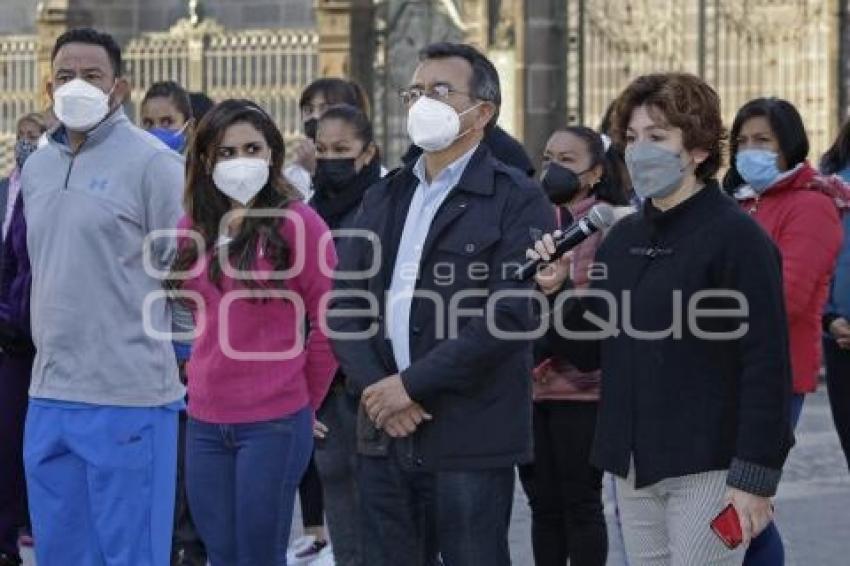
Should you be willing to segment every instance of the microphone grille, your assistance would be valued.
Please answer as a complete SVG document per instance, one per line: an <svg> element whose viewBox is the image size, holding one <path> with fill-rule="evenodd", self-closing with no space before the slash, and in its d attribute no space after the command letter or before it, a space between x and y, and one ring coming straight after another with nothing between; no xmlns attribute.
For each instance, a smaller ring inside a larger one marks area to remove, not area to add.
<svg viewBox="0 0 850 566"><path fill-rule="evenodd" d="M599 230L604 230L610 228L616 221L616 216L612 206L606 203L599 203L594 205L587 216L588 220Z"/></svg>

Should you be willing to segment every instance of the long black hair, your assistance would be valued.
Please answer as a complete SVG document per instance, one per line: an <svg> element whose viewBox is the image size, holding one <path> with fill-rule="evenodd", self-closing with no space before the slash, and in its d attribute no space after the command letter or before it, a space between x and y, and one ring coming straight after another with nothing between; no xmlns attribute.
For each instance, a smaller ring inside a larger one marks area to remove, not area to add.
<svg viewBox="0 0 850 566"><path fill-rule="evenodd" d="M194 230L203 238L206 250L215 250L213 254L218 254L217 243L221 220L231 209L231 200L215 186L211 175L226 128L241 122L248 123L261 132L271 150L271 160L268 180L251 205L251 209L281 209L299 198L297 190L287 183L282 174L285 150L283 137L271 117L255 102L239 99L228 99L213 107L201 121L189 147L186 166L187 178L184 199L184 207ZM260 249L276 271L286 270L290 264L290 250L280 234L280 226L284 221L283 217L271 218L245 217L236 236L227 246L231 264L240 271L253 270ZM199 250L192 239L181 242L172 272L185 272L190 270L199 258ZM222 271L219 261L210 261L209 272L210 280L220 287ZM250 289L260 287L259 283L253 280L244 280L243 284ZM182 284L175 277L167 281L170 288L179 288ZM284 285L281 280L274 284Z"/></svg>
<svg viewBox="0 0 850 566"><path fill-rule="evenodd" d="M778 142L780 152L790 170L806 160L809 152L809 141L802 118L796 108L788 101L777 98L757 98L746 103L738 112L734 120L730 134L730 165L723 180L723 189L730 193L740 186L746 183L736 168L736 156L738 152L738 137L743 126L748 120L757 117L762 117L766 118Z"/></svg>
<svg viewBox="0 0 850 566"><path fill-rule="evenodd" d="M622 176L619 169L621 165L618 161L619 157L611 146L606 149L604 140L601 135L592 129L584 126L568 126L558 129L557 132L569 133L579 138L585 143L590 159L589 170L597 166L602 166L602 175L597 184L593 187L591 192L597 199L616 206L628 204L625 188L622 184Z"/></svg>

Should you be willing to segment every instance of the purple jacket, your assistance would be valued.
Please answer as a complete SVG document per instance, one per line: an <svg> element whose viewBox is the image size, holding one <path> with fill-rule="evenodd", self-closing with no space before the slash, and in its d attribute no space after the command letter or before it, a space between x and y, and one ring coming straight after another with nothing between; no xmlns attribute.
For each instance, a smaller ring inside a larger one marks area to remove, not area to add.
<svg viewBox="0 0 850 566"><path fill-rule="evenodd" d="M27 249L26 232L26 225L23 210L23 201L20 194L16 199L8 232L3 242L3 268L0 280L0 323L6 330L5 334L10 332L16 334L23 340L30 341L30 304L31 270Z"/></svg>

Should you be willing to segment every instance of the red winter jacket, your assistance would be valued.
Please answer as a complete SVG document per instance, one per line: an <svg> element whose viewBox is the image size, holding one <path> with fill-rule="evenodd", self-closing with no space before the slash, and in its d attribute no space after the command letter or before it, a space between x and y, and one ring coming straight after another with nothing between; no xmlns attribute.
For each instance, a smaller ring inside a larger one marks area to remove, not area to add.
<svg viewBox="0 0 850 566"><path fill-rule="evenodd" d="M842 242L843 232L836 203L819 188L822 179L814 169L806 163L800 169L754 198L739 199L742 205L759 223L780 249L783 266L783 282L789 330L794 393L807 393L815 390L821 362L821 315L828 297L828 289Z"/></svg>

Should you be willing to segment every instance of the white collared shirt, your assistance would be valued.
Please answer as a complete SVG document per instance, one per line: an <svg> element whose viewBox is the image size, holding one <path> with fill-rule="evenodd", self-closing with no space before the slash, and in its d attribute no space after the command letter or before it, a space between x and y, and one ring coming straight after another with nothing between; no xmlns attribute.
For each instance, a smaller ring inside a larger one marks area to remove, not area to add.
<svg viewBox="0 0 850 566"><path fill-rule="evenodd" d="M437 212L442 204L460 180L478 145L477 145L446 167L429 183L427 177L424 155L420 156L412 170L419 181L411 202L400 241L387 301L387 328L397 366L399 373L410 367L410 317L413 295L415 291L423 247Z"/></svg>

